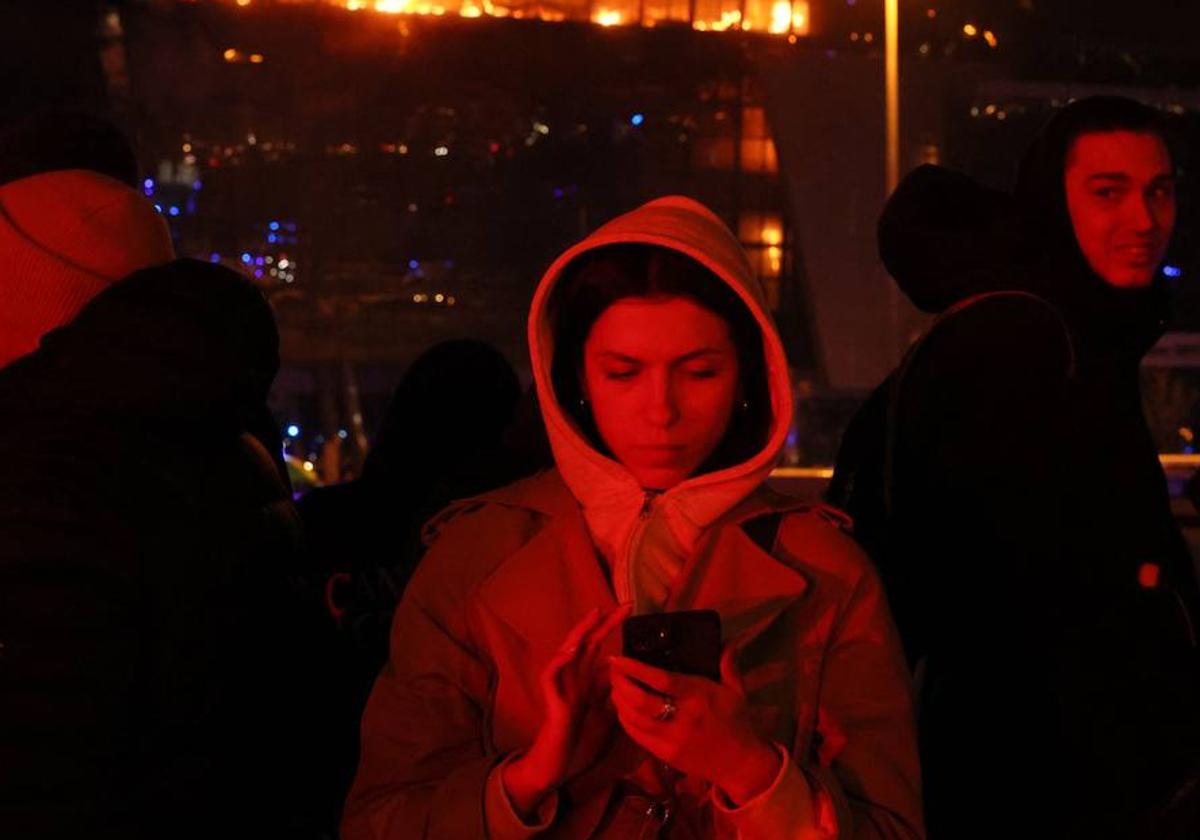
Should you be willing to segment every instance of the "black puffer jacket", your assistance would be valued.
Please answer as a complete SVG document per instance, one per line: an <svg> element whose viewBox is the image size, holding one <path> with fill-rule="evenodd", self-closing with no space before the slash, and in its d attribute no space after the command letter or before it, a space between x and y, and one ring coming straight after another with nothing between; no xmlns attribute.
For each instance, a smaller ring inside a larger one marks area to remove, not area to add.
<svg viewBox="0 0 1200 840"><path fill-rule="evenodd" d="M1135 292L1112 288L1091 272L1074 242L1062 195L1062 167L1071 114L1045 132L1026 159L1016 202L948 171L926 166L912 173L892 196L879 224L881 255L900 286L918 306L942 316L900 369L877 390L846 433L831 496L853 514L862 539L878 560L911 661L922 663L921 732L928 826L931 837L1164 837L1196 818L1182 815L1200 758L1200 663L1196 645L1200 602L1190 556L1170 512L1165 479L1141 408L1138 361L1165 328L1166 294L1160 286ZM1017 292L973 300L972 296L995 291Z"/></svg>
<svg viewBox="0 0 1200 840"><path fill-rule="evenodd" d="M181 261L135 274L96 297L72 323L44 337L41 348L0 371L0 801L0 837L188 837L287 836L290 809L283 807L287 743L303 733L282 730L296 699L288 696L290 640L284 640L283 571L300 534L287 487L268 448L248 430L269 436L265 399L278 364L276 328L263 296L237 274L204 263Z"/></svg>

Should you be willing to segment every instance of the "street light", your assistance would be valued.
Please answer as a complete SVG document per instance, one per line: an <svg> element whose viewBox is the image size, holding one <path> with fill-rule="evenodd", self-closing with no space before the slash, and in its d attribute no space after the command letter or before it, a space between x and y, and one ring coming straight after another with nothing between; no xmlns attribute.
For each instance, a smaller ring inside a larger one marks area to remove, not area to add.
<svg viewBox="0 0 1200 840"><path fill-rule="evenodd" d="M889 195L898 184L900 163L899 119L899 56L898 31L899 21L898 0L885 0L885 81L887 146L886 147L886 188Z"/></svg>
<svg viewBox="0 0 1200 840"><path fill-rule="evenodd" d="M885 174L886 184L885 196L890 196L899 182L900 156L899 123L899 51L898 36L899 0L884 0L885 14L885 52L886 166ZM898 286L889 280L888 286L889 321L891 348L897 364L902 356L900 336L900 302Z"/></svg>

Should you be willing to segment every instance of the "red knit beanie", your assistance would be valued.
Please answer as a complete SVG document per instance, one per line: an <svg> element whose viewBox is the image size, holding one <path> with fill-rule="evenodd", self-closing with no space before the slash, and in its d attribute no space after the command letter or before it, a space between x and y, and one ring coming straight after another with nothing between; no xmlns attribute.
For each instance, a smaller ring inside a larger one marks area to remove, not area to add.
<svg viewBox="0 0 1200 840"><path fill-rule="evenodd" d="M62 170L22 178L0 187L0 367L34 350L45 333L72 320L79 310L104 288L136 270L168 262L175 257L166 223L150 203L134 190L109 177L85 170Z"/></svg>

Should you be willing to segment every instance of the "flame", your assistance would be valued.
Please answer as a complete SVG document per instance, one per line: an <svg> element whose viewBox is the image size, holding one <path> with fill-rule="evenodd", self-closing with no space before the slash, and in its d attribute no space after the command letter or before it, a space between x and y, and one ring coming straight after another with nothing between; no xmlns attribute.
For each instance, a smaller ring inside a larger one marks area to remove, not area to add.
<svg viewBox="0 0 1200 840"><path fill-rule="evenodd" d="M552 7L535 4L516 9L487 0L287 0L287 2L308 2L335 5L350 11L369 11L392 15L438 16L451 15L474 19L484 17L526 19L556 22L581 19L586 7L578 5ZM790 37L810 34L810 3L805 0L774 0L769 6L756 5L747 15L737 8L723 10L718 18L693 18L690 24L697 31L719 31L736 30L762 32ZM652 27L668 19L668 10L648 11L646 17L639 21L636 14L630 15L628 9L599 6L591 9L590 22L602 26L638 25ZM236 0L238 6L244 7L252 4L253 0Z"/></svg>
<svg viewBox="0 0 1200 840"><path fill-rule="evenodd" d="M805 35L809 34L809 4L800 0L795 0L792 4L792 32L796 34Z"/></svg>
<svg viewBox="0 0 1200 840"><path fill-rule="evenodd" d="M595 10L592 16L592 21L597 24L606 27L619 25L624 22L622 13L620 11L604 8L600 8Z"/></svg>
<svg viewBox="0 0 1200 840"><path fill-rule="evenodd" d="M768 31L776 34L788 32L791 23L792 11L792 5L790 0L776 0L772 7L771 15L771 19L768 27Z"/></svg>
<svg viewBox="0 0 1200 840"><path fill-rule="evenodd" d="M719 20L698 20L693 22L693 28L699 31L723 31L740 28L742 18L740 10L735 9L723 11Z"/></svg>

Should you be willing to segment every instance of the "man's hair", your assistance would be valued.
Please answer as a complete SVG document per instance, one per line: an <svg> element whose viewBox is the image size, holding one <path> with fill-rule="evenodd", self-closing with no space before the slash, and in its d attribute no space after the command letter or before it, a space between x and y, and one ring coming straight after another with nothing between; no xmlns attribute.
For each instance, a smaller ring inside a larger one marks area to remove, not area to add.
<svg viewBox="0 0 1200 840"><path fill-rule="evenodd" d="M1138 101L1119 96L1095 96L1075 101L1057 110L1042 128L1020 162L1014 198L1029 242L1045 254L1053 253L1064 263L1079 264L1084 258L1079 249L1067 205L1064 176L1069 156L1078 137L1087 134L1126 131L1156 135L1162 139L1173 161L1173 131L1169 118L1161 112Z"/></svg>
<svg viewBox="0 0 1200 840"><path fill-rule="evenodd" d="M1026 206L1048 198L1044 193L1050 181L1061 188L1061 178L1076 140L1084 134L1126 131L1156 135L1161 138L1170 153L1174 145L1173 132L1167 117L1161 112L1136 100L1117 96L1095 96L1075 101L1057 110L1042 128L1037 139L1021 162L1015 191L1018 202ZM1047 179L1047 173L1053 173L1054 177Z"/></svg>

